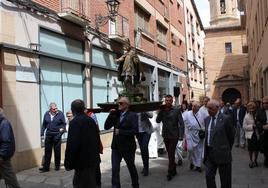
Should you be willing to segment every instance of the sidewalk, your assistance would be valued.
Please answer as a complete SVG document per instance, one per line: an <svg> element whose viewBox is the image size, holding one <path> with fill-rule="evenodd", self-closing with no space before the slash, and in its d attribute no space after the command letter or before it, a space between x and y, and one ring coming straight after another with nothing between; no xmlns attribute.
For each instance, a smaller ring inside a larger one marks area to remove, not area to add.
<svg viewBox="0 0 268 188"><path fill-rule="evenodd" d="M189 164L186 158L183 162L183 166L177 168L178 175L174 177L171 182L166 180L167 168L167 156L165 155L155 159L150 159L150 173L148 177L139 176L140 184L140 188L205 188L205 175L204 171L201 173L189 170ZM263 158L262 153L259 158L259 163L260 167L251 169L248 166L248 154L246 150L239 148L233 148L233 188L268 188L268 169L263 168ZM17 176L22 188L72 188L72 183L73 171L66 172L62 166L61 170L57 172L52 168L50 172L44 173L39 173L38 168L29 169L18 173ZM110 148L106 148L102 157L101 169L102 171L102 187L105 188L111 187L111 166L110 155L111 151ZM131 183L129 174L125 163L122 160L121 167L121 188L131 188ZM139 173L142 168L142 163L139 151L136 152L136 166ZM217 175L217 183L219 188L219 178ZM0 188L5 187L1 181Z"/></svg>

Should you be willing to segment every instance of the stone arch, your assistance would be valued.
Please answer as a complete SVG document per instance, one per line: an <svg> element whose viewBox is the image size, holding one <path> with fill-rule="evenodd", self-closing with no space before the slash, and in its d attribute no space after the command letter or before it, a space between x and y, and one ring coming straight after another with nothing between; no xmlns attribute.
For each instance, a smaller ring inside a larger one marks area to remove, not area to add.
<svg viewBox="0 0 268 188"><path fill-rule="evenodd" d="M222 94L222 99L224 102L225 103L230 102L228 103L233 104L237 98L241 98L241 94L240 91L234 88L229 88L225 90L224 91Z"/></svg>

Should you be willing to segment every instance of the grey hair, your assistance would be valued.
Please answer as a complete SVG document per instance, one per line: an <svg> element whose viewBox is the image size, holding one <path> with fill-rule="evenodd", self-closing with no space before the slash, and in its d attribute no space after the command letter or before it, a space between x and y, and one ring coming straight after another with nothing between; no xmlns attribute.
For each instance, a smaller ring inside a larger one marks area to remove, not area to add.
<svg viewBox="0 0 268 188"><path fill-rule="evenodd" d="M128 97L127 96L123 96L119 98L122 100L122 99L128 104L130 104L130 101Z"/></svg>
<svg viewBox="0 0 268 188"><path fill-rule="evenodd" d="M208 103L213 105L214 106L218 108L220 107L220 105L219 101L215 99L211 99Z"/></svg>
<svg viewBox="0 0 268 188"><path fill-rule="evenodd" d="M58 107L56 106L58 105L54 102L51 102L49 106L50 109L52 106Z"/></svg>

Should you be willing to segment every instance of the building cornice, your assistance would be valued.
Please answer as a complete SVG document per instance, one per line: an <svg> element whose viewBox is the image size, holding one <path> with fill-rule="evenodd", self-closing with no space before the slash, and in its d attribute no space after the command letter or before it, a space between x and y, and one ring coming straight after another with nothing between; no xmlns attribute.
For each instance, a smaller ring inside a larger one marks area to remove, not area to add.
<svg viewBox="0 0 268 188"><path fill-rule="evenodd" d="M204 32L207 33L219 32L226 31L241 31L245 30L242 26L238 25L234 26L227 26L215 27L211 27L205 28Z"/></svg>

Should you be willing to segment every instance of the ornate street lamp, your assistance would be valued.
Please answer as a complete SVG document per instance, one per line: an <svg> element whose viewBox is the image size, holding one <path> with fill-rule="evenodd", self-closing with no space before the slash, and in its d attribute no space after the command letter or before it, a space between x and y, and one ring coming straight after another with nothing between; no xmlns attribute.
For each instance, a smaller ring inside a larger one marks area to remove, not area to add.
<svg viewBox="0 0 268 188"><path fill-rule="evenodd" d="M95 15L96 29L98 30L100 26L101 26L105 25L108 21L109 20L114 20L117 15L118 15L118 11L120 2L117 0L106 0L107 10L108 8L109 14L107 16L103 16L100 14Z"/></svg>
<svg viewBox="0 0 268 188"><path fill-rule="evenodd" d="M108 10L111 16L115 17L118 13L119 6L120 2L117 0L107 0L106 2Z"/></svg>

